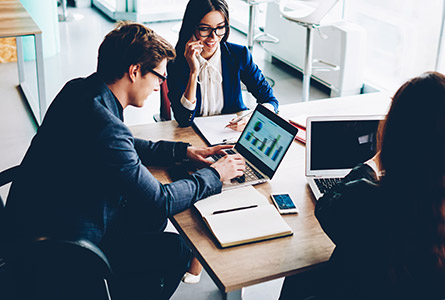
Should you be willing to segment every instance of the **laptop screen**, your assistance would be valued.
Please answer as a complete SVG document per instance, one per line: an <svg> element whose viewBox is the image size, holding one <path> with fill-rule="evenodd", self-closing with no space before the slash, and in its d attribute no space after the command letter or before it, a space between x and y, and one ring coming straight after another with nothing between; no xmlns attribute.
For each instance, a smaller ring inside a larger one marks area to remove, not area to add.
<svg viewBox="0 0 445 300"><path fill-rule="evenodd" d="M235 147L236 150L265 174L271 178L275 172L292 142L298 130L286 121L262 105L258 105L241 135Z"/></svg>
<svg viewBox="0 0 445 300"><path fill-rule="evenodd" d="M363 162L371 158L375 155L377 146L377 133L379 122L384 116L380 116L368 117L364 116L359 120L310 120L310 153L310 171L326 170L351 169L361 162Z"/></svg>

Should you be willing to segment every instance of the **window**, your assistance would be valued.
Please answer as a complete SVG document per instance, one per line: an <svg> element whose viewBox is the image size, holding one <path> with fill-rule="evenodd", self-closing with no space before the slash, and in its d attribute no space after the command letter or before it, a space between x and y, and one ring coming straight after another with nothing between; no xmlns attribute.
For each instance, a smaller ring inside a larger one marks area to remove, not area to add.
<svg viewBox="0 0 445 300"><path fill-rule="evenodd" d="M348 0L345 4L345 18L349 21L359 24L367 31L367 48L365 68L365 77L366 81L384 90L393 91L409 78L419 75L423 72L433 70L435 66L441 26L443 0L427 0L429 1L407 0L402 1L396 0Z"/></svg>

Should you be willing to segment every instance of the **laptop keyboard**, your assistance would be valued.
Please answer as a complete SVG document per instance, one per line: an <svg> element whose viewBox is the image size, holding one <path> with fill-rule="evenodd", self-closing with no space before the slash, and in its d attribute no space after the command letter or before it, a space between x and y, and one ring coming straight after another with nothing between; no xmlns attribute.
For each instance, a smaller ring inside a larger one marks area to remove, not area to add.
<svg viewBox="0 0 445 300"><path fill-rule="evenodd" d="M314 181L316 184L319 190L322 194L326 193L329 189L338 183L339 183L342 178L315 178Z"/></svg>
<svg viewBox="0 0 445 300"><path fill-rule="evenodd" d="M253 181L260 179L264 179L264 176L262 175L257 171L246 161L246 167L242 176L235 178L231 180L240 183L248 182ZM225 155L215 154L211 157L216 161L218 160ZM228 154L236 154L236 152L230 149L224 151Z"/></svg>

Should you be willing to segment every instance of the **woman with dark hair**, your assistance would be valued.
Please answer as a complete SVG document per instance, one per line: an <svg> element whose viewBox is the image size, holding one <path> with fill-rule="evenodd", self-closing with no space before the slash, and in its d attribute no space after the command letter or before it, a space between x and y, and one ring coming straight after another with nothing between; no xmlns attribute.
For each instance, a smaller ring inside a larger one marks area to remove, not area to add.
<svg viewBox="0 0 445 300"><path fill-rule="evenodd" d="M315 214L323 229L335 244L336 248L326 269L318 273L305 288L311 285L317 288L315 294L323 299L444 299L445 293L445 76L435 72L428 72L405 83L396 93L385 121L381 126L380 151L373 159L356 167L336 186L319 199L316 205ZM304 299L311 293L301 294L301 282L309 282L300 276L286 279L280 299Z"/></svg>
<svg viewBox="0 0 445 300"><path fill-rule="evenodd" d="M168 81L169 97L175 118L181 126L188 126L192 123L195 116L202 116L240 112L247 109L243 101L241 91L241 80L247 88L256 98L258 102L264 104L276 112L278 108L278 101L273 94L272 89L259 68L253 61L252 56L247 47L227 42L230 30L229 17L229 10L225 0L190 0L185 12L176 48L177 58L168 65ZM241 122L236 124L230 124L227 126L238 131L246 124Z"/></svg>

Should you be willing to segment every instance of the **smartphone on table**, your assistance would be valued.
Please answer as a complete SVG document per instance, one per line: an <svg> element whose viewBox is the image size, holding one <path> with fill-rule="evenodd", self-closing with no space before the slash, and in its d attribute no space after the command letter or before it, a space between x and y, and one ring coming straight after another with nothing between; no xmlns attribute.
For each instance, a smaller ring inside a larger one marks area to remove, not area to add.
<svg viewBox="0 0 445 300"><path fill-rule="evenodd" d="M271 196L272 200L277 208L280 214L287 214L298 213L298 209L288 193L272 193Z"/></svg>

